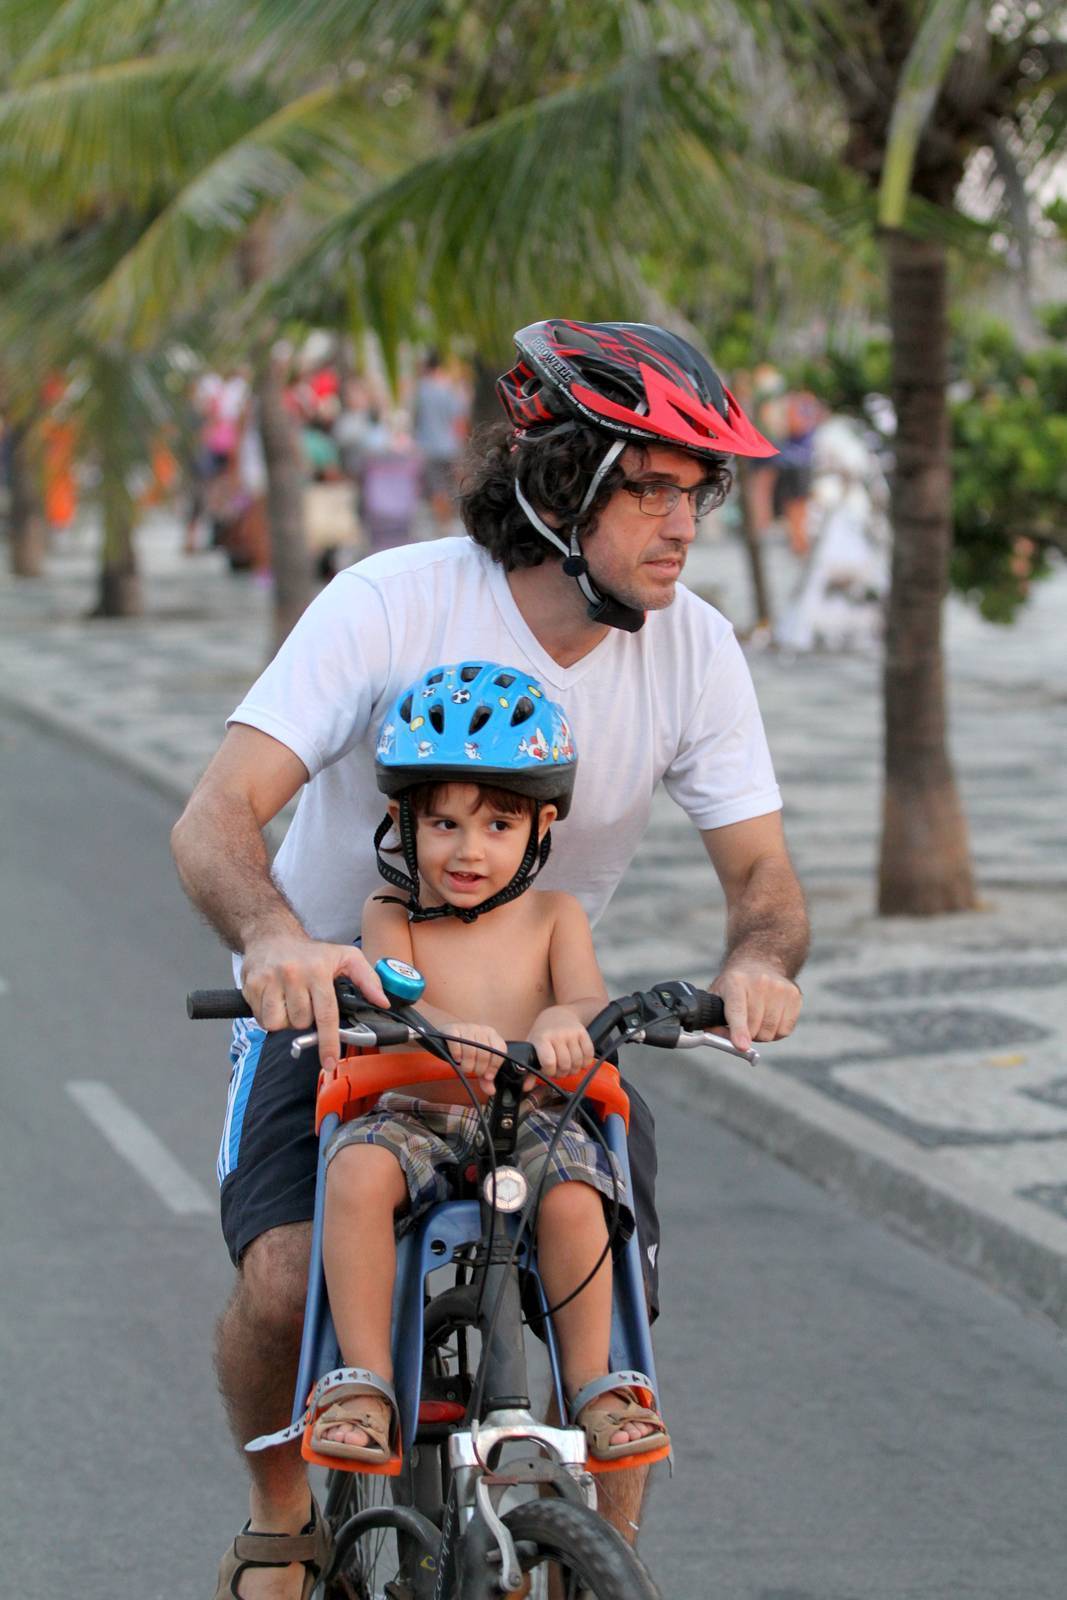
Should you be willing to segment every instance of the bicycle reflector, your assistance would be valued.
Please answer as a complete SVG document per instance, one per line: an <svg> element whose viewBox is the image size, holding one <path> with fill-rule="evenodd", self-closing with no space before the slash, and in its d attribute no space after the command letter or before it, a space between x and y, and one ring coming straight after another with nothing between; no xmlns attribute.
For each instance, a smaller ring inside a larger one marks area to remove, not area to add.
<svg viewBox="0 0 1067 1600"><path fill-rule="evenodd" d="M486 1202L499 1212L508 1213L516 1212L522 1207L528 1192L528 1187L525 1177L518 1169L508 1166L502 1166L487 1175L483 1187L483 1194Z"/></svg>
<svg viewBox="0 0 1067 1600"><path fill-rule="evenodd" d="M460 1402L448 1400L421 1400L418 1409L418 1420L420 1424L450 1423L462 1421L466 1414L466 1407Z"/></svg>

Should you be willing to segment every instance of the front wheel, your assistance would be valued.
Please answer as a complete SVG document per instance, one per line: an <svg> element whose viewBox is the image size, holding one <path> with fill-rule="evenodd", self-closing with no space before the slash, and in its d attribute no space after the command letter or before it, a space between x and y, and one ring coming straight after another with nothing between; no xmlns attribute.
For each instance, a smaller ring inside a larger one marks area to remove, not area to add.
<svg viewBox="0 0 1067 1600"><path fill-rule="evenodd" d="M503 1518L515 1542L521 1571L532 1579L526 1592L532 1595L560 1596L560 1600L660 1600L659 1592L635 1551L592 1508L567 1501L542 1499L521 1504Z"/></svg>

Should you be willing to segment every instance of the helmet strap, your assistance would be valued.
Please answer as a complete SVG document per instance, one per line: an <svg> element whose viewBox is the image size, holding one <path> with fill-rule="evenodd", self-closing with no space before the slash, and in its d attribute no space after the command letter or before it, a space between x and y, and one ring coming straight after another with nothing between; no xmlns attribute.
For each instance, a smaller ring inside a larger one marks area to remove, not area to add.
<svg viewBox="0 0 1067 1600"><path fill-rule="evenodd" d="M535 804L528 842L518 869L509 884L478 906L466 908L456 907L446 903L439 906L422 907L419 900L420 887L415 840L416 836L415 820L408 795L403 792L399 798L399 812L396 826L408 871L406 875L382 857L381 846L394 823L388 813L375 831L374 844L379 873L386 881L406 892L406 901L392 896L375 896L376 900L404 905L412 922L435 920L447 916L453 916L470 924L480 915L517 898L529 888L546 863L551 850L551 832L547 829L542 840L538 838L540 804Z"/></svg>
<svg viewBox="0 0 1067 1600"><path fill-rule="evenodd" d="M563 554L562 570L566 575L574 578L587 604L587 616L590 621L631 633L638 632L645 622L645 613L600 590L593 581L574 526L570 527L568 543L546 523L533 507L516 478L514 485L516 499L531 525ZM576 520L580 518L591 504L605 476L626 446L626 439L618 439L611 444L594 473L578 510Z"/></svg>

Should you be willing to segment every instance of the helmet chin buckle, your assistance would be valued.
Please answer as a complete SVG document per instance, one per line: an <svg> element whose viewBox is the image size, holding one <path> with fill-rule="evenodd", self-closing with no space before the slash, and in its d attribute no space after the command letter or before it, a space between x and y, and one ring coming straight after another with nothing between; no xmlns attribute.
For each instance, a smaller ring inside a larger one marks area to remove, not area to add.
<svg viewBox="0 0 1067 1600"><path fill-rule="evenodd" d="M562 570L568 577L577 578L583 576L588 573L588 563L582 554L570 554L562 561Z"/></svg>
<svg viewBox="0 0 1067 1600"><path fill-rule="evenodd" d="M587 617L592 622L630 633L636 633L643 627L647 614L607 595L601 595L598 599L589 601L587 608Z"/></svg>

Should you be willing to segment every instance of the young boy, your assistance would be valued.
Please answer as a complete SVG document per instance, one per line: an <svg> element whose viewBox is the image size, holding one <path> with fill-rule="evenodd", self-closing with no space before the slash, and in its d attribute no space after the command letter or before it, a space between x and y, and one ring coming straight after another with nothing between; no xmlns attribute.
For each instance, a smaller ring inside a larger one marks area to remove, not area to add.
<svg viewBox="0 0 1067 1600"><path fill-rule="evenodd" d="M378 856L382 876L408 896L373 895L362 914L363 949L371 963L387 955L412 963L427 981L420 1009L437 1027L468 1042L451 1046L479 1098L487 1099L507 1039L530 1039L547 1076L564 1075L592 1065L593 1049L585 1027L608 1000L585 912L569 894L529 889L548 854L550 824L568 810L577 757L565 716L528 675L516 669L474 662L433 669L401 695L380 733L376 764L379 786L389 797L388 815L375 837L379 852L389 828L397 831L408 874ZM464 1159L472 1149L479 1123L461 1082L417 1086L384 1095L370 1114L341 1126L328 1149L324 1260L331 1307L344 1361L379 1381L347 1385L315 1420L313 1443L320 1453L383 1463L396 1453L396 1409L391 1397L391 1306L395 1269L394 1223L404 1225L448 1193L441 1167ZM537 1237L539 1271L554 1314L567 1398L608 1373L612 1275L604 1207L618 1182L625 1223L632 1228L628 1197L602 1146L573 1123L560 1135L542 1191ZM591 1454L603 1457L645 1452L668 1443L662 1420L623 1389L590 1398L574 1419L586 1432ZM529 1110L521 1123L515 1159L535 1190L558 1118L551 1110ZM581 1292L568 1300L604 1254L604 1260Z"/></svg>

